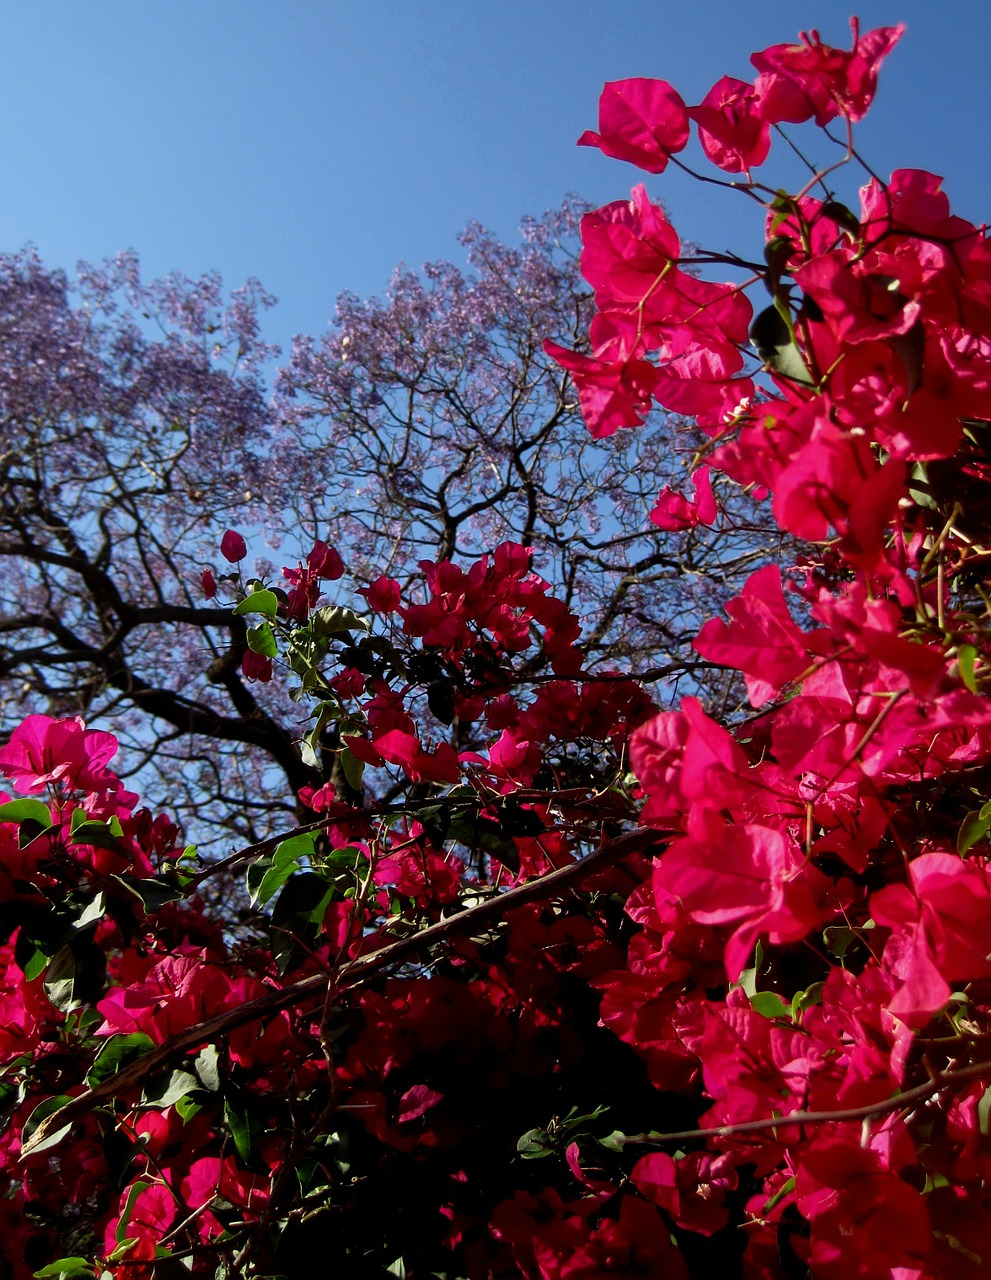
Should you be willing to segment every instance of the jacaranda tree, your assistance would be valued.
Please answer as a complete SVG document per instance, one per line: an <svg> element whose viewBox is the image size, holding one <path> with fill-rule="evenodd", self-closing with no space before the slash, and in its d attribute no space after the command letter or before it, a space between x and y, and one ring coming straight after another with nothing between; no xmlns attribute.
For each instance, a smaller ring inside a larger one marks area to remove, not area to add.
<svg viewBox="0 0 991 1280"><path fill-rule="evenodd" d="M218 280L178 277L144 286L133 256L81 271L75 288L28 253L0 260L0 693L8 730L26 713L79 714L123 739L121 766L151 800L167 806L198 842L260 839L299 817L298 792L328 780L340 745L329 731L318 755L302 761L296 748L302 713L248 656L244 622L200 586L219 572L218 532L236 518L258 554L296 555L328 537L343 557L335 599L343 603L385 569L408 589L423 578L418 561L488 553L507 539L535 549L546 577L588 624L586 665L719 681L689 648L694 629L713 607L710 531L661 532L644 519L655 471L681 475L692 448L674 445L670 415L657 412L641 438L596 444L583 423L572 384L542 348L544 338L581 343L591 317L591 295L577 268L579 207L569 204L524 226L522 247L509 248L476 227L463 237L470 261L466 273L445 262L396 274L384 299L340 298L336 320L321 341L298 339L270 404L261 379L274 354L258 337L259 310L271 302L254 282L225 301ZM719 580L734 579L765 549L766 531L722 541ZM434 705L443 714L443 671L437 670Z"/></svg>
<svg viewBox="0 0 991 1280"><path fill-rule="evenodd" d="M702 178L765 208L765 245L737 256L689 251L645 188L583 217L581 269L595 297L587 344L547 334L546 354L570 372L593 440L636 439L653 404L684 418L692 465L688 484L663 483L650 514L660 530L732 529L772 520L796 562L761 564L694 639L699 658L743 680L750 710L721 723L700 682L676 709L658 711L635 678L597 663L570 602L541 576L535 537L476 552L453 539L420 565L423 585L369 561L355 599L321 604L322 581L341 582L342 557L324 538L278 577L258 577L239 527L227 529L205 587L242 622L251 676L281 675L313 717L304 752L332 752L338 774L300 794L313 819L209 865L182 849L170 820L143 811L111 770L115 739L74 719L29 715L0 753L12 794L0 809L3 856L3 1250L10 1276L310 1275L588 1280L601 1276L974 1280L988 1275L991 1060L991 733L987 491L991 418L991 252L986 231L952 215L936 175L903 169L882 180L860 159L853 140L901 27L858 32L849 51L825 46L816 34L754 54L752 82L725 77L694 107L664 80L621 80L603 89L598 130L580 140L656 174L683 164L694 124ZM353 380L302 349L286 391L314 409ZM254 914L235 932L201 909L205 885L241 871ZM809 181L788 193L763 171L779 133L809 158ZM398 517L405 538L439 517L413 502ZM855 200L840 185L859 168L867 181Z"/></svg>

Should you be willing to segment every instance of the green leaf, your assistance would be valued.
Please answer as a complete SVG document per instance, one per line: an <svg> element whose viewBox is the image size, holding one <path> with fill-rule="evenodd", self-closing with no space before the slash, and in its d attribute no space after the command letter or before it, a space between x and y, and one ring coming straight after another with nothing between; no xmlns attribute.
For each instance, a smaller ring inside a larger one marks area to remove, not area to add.
<svg viewBox="0 0 991 1280"><path fill-rule="evenodd" d="M123 1065L137 1058L154 1047L154 1043L150 1037L141 1032L113 1035L104 1041L86 1077L86 1084L92 1088L117 1074Z"/></svg>
<svg viewBox="0 0 991 1280"><path fill-rule="evenodd" d="M192 1091L201 1087L197 1077L186 1071L176 1069L168 1075L162 1075L146 1083L143 1095L143 1104L153 1109L163 1110L173 1105Z"/></svg>
<svg viewBox="0 0 991 1280"><path fill-rule="evenodd" d="M83 844L121 854L126 857L130 857L130 852L126 845L122 843L123 830L118 819L114 817L108 822L85 820L72 824L70 840L74 844Z"/></svg>
<svg viewBox="0 0 991 1280"><path fill-rule="evenodd" d="M201 1105L195 1098L190 1095L186 1095L174 1104L175 1111L180 1117L184 1124L193 1116L203 1109Z"/></svg>
<svg viewBox="0 0 991 1280"><path fill-rule="evenodd" d="M775 215L771 225L771 231L775 232L781 224L795 212L795 201L785 190L778 190L770 206Z"/></svg>
<svg viewBox="0 0 991 1280"><path fill-rule="evenodd" d="M813 385L813 380L800 349L797 344L792 326L782 313L786 306L777 302L760 312L754 320L750 332L750 340L764 364L773 372L792 381L806 385Z"/></svg>
<svg viewBox="0 0 991 1280"><path fill-rule="evenodd" d="M280 974L284 974L302 951L297 942L298 937L315 941L329 904L339 894L334 884L308 870L292 874L284 885L275 903L269 925L269 935L272 954Z"/></svg>
<svg viewBox="0 0 991 1280"><path fill-rule="evenodd" d="M957 840L957 851L962 857L976 844L985 838L991 828L991 815L984 815L983 806L981 811L971 811L966 814L958 829Z"/></svg>
<svg viewBox="0 0 991 1280"><path fill-rule="evenodd" d="M320 607L311 614L310 624L312 632L317 637L359 630L370 631L370 621L350 609L336 605Z"/></svg>
<svg viewBox="0 0 991 1280"><path fill-rule="evenodd" d="M36 1131L44 1120L57 1113L73 1099L68 1095L58 1095L47 1099L33 1109L23 1127L21 1138L22 1148L27 1147ZM56 1145L70 1132L72 1125L70 1120L64 1126L56 1127L41 1143L31 1147L32 1154L48 1149Z"/></svg>
<svg viewBox="0 0 991 1280"><path fill-rule="evenodd" d="M278 654L278 648L274 633L269 623L265 622L257 626L247 628L246 637L248 647L252 652L268 658L276 658Z"/></svg>
<svg viewBox="0 0 991 1280"><path fill-rule="evenodd" d="M977 656L977 650L973 645L965 644L958 647L957 660L960 676L966 688L973 694L978 694L979 690L975 678L975 660Z"/></svg>
<svg viewBox="0 0 991 1280"><path fill-rule="evenodd" d="M236 1105L228 1095L224 1102L224 1118L233 1139L238 1154L245 1163L249 1162L251 1154L252 1138L251 1124L246 1110Z"/></svg>
<svg viewBox="0 0 991 1280"><path fill-rule="evenodd" d="M30 820L42 828L47 829L53 824L48 804L39 799L31 798L24 798L6 802L0 805L0 822L13 822L20 823L26 820Z"/></svg>
<svg viewBox="0 0 991 1280"><path fill-rule="evenodd" d="M778 293L781 277L785 272L788 260L794 251L792 240L787 236L775 235L765 244L764 255L768 268L768 272L765 278L765 285L773 297Z"/></svg>
<svg viewBox="0 0 991 1280"><path fill-rule="evenodd" d="M211 1044L204 1047L195 1058L194 1067L197 1075L204 1088L210 1092L219 1092L221 1085L221 1079L219 1071L219 1053L216 1045Z"/></svg>
<svg viewBox="0 0 991 1280"><path fill-rule="evenodd" d="M991 1087L987 1087L977 1105L977 1116L979 1124L979 1131L983 1137L987 1138L991 1132Z"/></svg>
<svg viewBox="0 0 991 1280"><path fill-rule="evenodd" d="M18 849L25 849L38 837L51 829L51 823L43 825L30 818L26 818L19 824L18 837Z"/></svg>
<svg viewBox="0 0 991 1280"><path fill-rule="evenodd" d="M757 941L755 951L755 961L754 965L741 971L737 984L749 998L753 999L756 993L756 980L763 961L763 954L762 943Z"/></svg>
<svg viewBox="0 0 991 1280"><path fill-rule="evenodd" d="M793 1191L796 1184L796 1177L789 1177L768 1200L763 1207L762 1212L762 1216L767 1216L777 1204Z"/></svg>
<svg viewBox="0 0 991 1280"><path fill-rule="evenodd" d="M32 981L43 973L51 957L41 948L35 945L34 949L28 957L17 961L26 979ZM22 935L26 944L28 941L26 935ZM19 935L18 942L20 943L22 939Z"/></svg>
<svg viewBox="0 0 991 1280"><path fill-rule="evenodd" d="M554 1148L553 1141L545 1129L535 1128L526 1132L517 1141L517 1152L525 1159L536 1159L545 1157L553 1154Z"/></svg>
<svg viewBox="0 0 991 1280"><path fill-rule="evenodd" d="M839 201L826 200L819 210L820 214L828 218L843 230L849 233L854 239L860 235L861 227L860 222L850 209Z"/></svg>
<svg viewBox="0 0 991 1280"><path fill-rule="evenodd" d="M153 913L165 905L183 898L185 890L173 880L162 877L151 877L139 878L126 875L114 876L110 877L140 901L146 913Z"/></svg>
<svg viewBox="0 0 991 1280"><path fill-rule="evenodd" d="M91 1276L95 1275L95 1266L93 1262L83 1257L73 1256L59 1259L34 1272L35 1280L44 1280L49 1277L71 1277L83 1275Z"/></svg>
<svg viewBox="0 0 991 1280"><path fill-rule="evenodd" d="M86 906L74 923L74 928L80 930L97 924L106 915L105 895L101 890Z"/></svg>
<svg viewBox="0 0 991 1280"><path fill-rule="evenodd" d="M624 1131L617 1129L604 1137L596 1139L599 1145L610 1151L623 1152L627 1145L625 1140L627 1136Z"/></svg>
<svg viewBox="0 0 991 1280"><path fill-rule="evenodd" d="M46 994L53 1005L62 1012L68 1012L82 1004L95 999L101 994L105 970L105 956L102 950L94 944L89 936L74 936L56 951L47 965L44 976L44 986Z"/></svg>
<svg viewBox="0 0 991 1280"><path fill-rule="evenodd" d="M254 614L261 614L269 618L276 618L280 601L273 591L263 588L251 593L235 606L233 613L239 616Z"/></svg>
<svg viewBox="0 0 991 1280"><path fill-rule="evenodd" d="M754 1011L766 1018L772 1019L777 1018L791 1018L791 1010L776 992L768 991L758 991L751 998L751 1004Z"/></svg>
<svg viewBox="0 0 991 1280"><path fill-rule="evenodd" d="M823 941L828 951L840 961L841 966L848 948L860 939L860 930L847 925L829 926L823 930Z"/></svg>
<svg viewBox="0 0 991 1280"><path fill-rule="evenodd" d="M126 1229L136 1201L141 1192L149 1187L151 1183L144 1181L137 1181L129 1188L126 1201L115 1229L115 1238L120 1248L126 1243Z"/></svg>
<svg viewBox="0 0 991 1280"><path fill-rule="evenodd" d="M345 745L340 749L339 757L342 771L349 786L355 791L361 791L363 772L366 765Z"/></svg>
<svg viewBox="0 0 991 1280"><path fill-rule="evenodd" d="M247 879L249 897L253 906L264 906L282 887L292 874L300 869L300 859L312 856L316 832L293 836L279 844L258 879L256 868L263 864L257 863L249 868Z"/></svg>
<svg viewBox="0 0 991 1280"><path fill-rule="evenodd" d="M812 984L806 989L795 994L791 1003L791 1014L794 1019L798 1019L803 1012L821 1003L824 983L820 981Z"/></svg>

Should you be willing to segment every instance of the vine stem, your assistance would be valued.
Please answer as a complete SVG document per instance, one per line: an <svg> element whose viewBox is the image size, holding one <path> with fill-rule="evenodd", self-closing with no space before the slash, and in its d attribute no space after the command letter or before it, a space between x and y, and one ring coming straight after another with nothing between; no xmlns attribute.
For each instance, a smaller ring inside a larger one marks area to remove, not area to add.
<svg viewBox="0 0 991 1280"><path fill-rule="evenodd" d="M863 1121L895 1111L938 1094L945 1086L985 1075L991 1075L991 1060L985 1060L965 1067L935 1074L927 1081L881 1101L857 1107L827 1111L800 1111L710 1128L667 1132L663 1133L655 1131L634 1135L624 1135L619 1141L625 1144L660 1144L666 1142L736 1136L740 1134L762 1132L794 1126Z"/></svg>

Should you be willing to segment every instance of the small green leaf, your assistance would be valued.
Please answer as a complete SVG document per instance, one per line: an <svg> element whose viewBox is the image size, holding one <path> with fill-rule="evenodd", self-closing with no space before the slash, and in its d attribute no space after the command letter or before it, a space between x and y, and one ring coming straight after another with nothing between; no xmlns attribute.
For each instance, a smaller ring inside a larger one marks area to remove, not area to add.
<svg viewBox="0 0 991 1280"><path fill-rule="evenodd" d="M78 930L84 929L101 921L106 913L105 894L101 891L87 904L83 911L74 922L74 928Z"/></svg>
<svg viewBox="0 0 991 1280"><path fill-rule="evenodd" d="M554 1149L553 1142L546 1130L535 1128L526 1132L517 1141L517 1152L525 1159L533 1159L542 1158L553 1154Z"/></svg>
<svg viewBox="0 0 991 1280"><path fill-rule="evenodd" d="M268 930L272 954L280 974L286 973L292 963L304 953L296 938L308 938L314 942L330 902L339 895L335 885L310 871L301 871L291 875L282 888L273 908Z"/></svg>
<svg viewBox="0 0 991 1280"><path fill-rule="evenodd" d="M965 686L971 693L978 694L979 690L975 678L975 660L977 656L977 650L973 645L965 644L959 647L957 653L957 660L960 676Z"/></svg>
<svg viewBox="0 0 991 1280"><path fill-rule="evenodd" d="M137 1198L151 1183L139 1180L130 1186L124 1206L115 1229L115 1237L119 1250L127 1243L126 1236L126 1229Z"/></svg>
<svg viewBox="0 0 991 1280"><path fill-rule="evenodd" d="M203 1048L195 1058L194 1065L196 1073L205 1089L214 1093L220 1091L221 1081L219 1070L219 1053L216 1045L211 1044Z"/></svg>
<svg viewBox="0 0 991 1280"><path fill-rule="evenodd" d="M32 981L43 973L51 957L41 948L36 946L30 955L18 961L26 980ZM22 936L27 943L26 935L21 935L18 940L20 944Z"/></svg>
<svg viewBox="0 0 991 1280"><path fill-rule="evenodd" d="M619 1152L623 1152L626 1147L626 1139L627 1135L621 1130L616 1129L604 1137L597 1139L598 1144L608 1150Z"/></svg>
<svg viewBox="0 0 991 1280"><path fill-rule="evenodd" d="M118 1073L122 1066L154 1047L154 1043L150 1037L141 1032L114 1035L104 1041L86 1077L86 1084L92 1088Z"/></svg>
<svg viewBox="0 0 991 1280"><path fill-rule="evenodd" d="M795 201L785 190L778 190L770 206L775 215L770 230L774 233L780 225L795 213Z"/></svg>
<svg viewBox="0 0 991 1280"><path fill-rule="evenodd" d="M35 1280L45 1280L49 1277L72 1277L84 1275L91 1276L95 1275L95 1266L93 1262L83 1257L74 1256L59 1259L34 1272Z"/></svg>
<svg viewBox="0 0 991 1280"><path fill-rule="evenodd" d="M247 1163L250 1159L251 1154L252 1138L250 1121L246 1110L234 1105L230 1097L226 1097L224 1103L224 1118L233 1139L237 1151L242 1160Z"/></svg>
<svg viewBox="0 0 991 1280"><path fill-rule="evenodd" d="M832 200L826 200L819 209L820 214L828 218L843 230L848 232L854 238L859 236L861 228L859 220L847 206L838 201Z"/></svg>
<svg viewBox="0 0 991 1280"><path fill-rule="evenodd" d="M366 765L346 745L341 748L339 757L342 771L349 786L355 791L361 791L363 772Z"/></svg>
<svg viewBox="0 0 991 1280"><path fill-rule="evenodd" d="M192 1091L201 1087L197 1077L188 1072L176 1069L169 1075L160 1076L144 1085L143 1104L157 1110L163 1110L173 1105Z"/></svg>
<svg viewBox="0 0 991 1280"><path fill-rule="evenodd" d="M56 951L49 961L44 974L44 986L47 997L56 1008L66 1013L91 999L98 998L105 971L105 955L89 938L77 935Z"/></svg>
<svg viewBox="0 0 991 1280"><path fill-rule="evenodd" d="M314 611L310 620L311 630L315 636L324 636L360 630L369 631L370 625L368 620L350 609L336 605L322 607Z"/></svg>
<svg viewBox="0 0 991 1280"><path fill-rule="evenodd" d="M39 799L31 798L24 798L6 802L0 805L0 822L13 822L20 823L26 820L31 820L40 827L48 829L52 824L52 820L48 804Z"/></svg>
<svg viewBox="0 0 991 1280"><path fill-rule="evenodd" d="M759 940L756 944L754 965L741 971L737 984L751 1000L756 995L756 980L763 961L763 952L762 945Z"/></svg>
<svg viewBox="0 0 991 1280"><path fill-rule="evenodd" d="M263 588L251 593L235 606L233 613L239 616L254 614L261 614L269 618L276 618L278 611L279 603L278 598L273 591Z"/></svg>
<svg viewBox="0 0 991 1280"><path fill-rule="evenodd" d="M300 869L300 859L312 857L316 833L302 833L281 842L270 857L260 860L248 868L247 885L250 900L253 906L264 906L282 887L292 874Z"/></svg>
<svg viewBox="0 0 991 1280"><path fill-rule="evenodd" d="M991 1131L991 1087L987 1087L977 1105L977 1116L979 1124L979 1131L986 1139Z"/></svg>
<svg viewBox="0 0 991 1280"><path fill-rule="evenodd" d="M118 819L114 817L108 822L89 820L73 823L70 837L72 844L83 844L96 848L100 848L129 857L131 853L122 842L123 830Z"/></svg>
<svg viewBox="0 0 991 1280"><path fill-rule="evenodd" d="M201 1105L193 1096L186 1095L174 1104L174 1109L184 1124L193 1116L203 1109Z"/></svg>
<svg viewBox="0 0 991 1280"><path fill-rule="evenodd" d="M983 806L981 811L971 811L966 814L958 829L957 842L957 852L963 857L974 845L983 840L991 828L991 815L984 815Z"/></svg>
<svg viewBox="0 0 991 1280"><path fill-rule="evenodd" d="M771 1019L778 1018L791 1018L791 1010L776 992L768 991L758 991L751 998L752 1008L763 1017Z"/></svg>
<svg viewBox="0 0 991 1280"><path fill-rule="evenodd" d="M274 633L269 623L265 622L257 626L247 628L246 637L248 647L252 652L268 658L276 658L278 654L278 648Z"/></svg>
<svg viewBox="0 0 991 1280"><path fill-rule="evenodd" d="M780 285L781 277L785 272L788 260L794 252L794 244L789 236L774 235L765 245L764 254L765 260L768 266L768 272L765 278L765 285L772 296L776 295Z"/></svg>
<svg viewBox="0 0 991 1280"><path fill-rule="evenodd" d="M150 877L140 878L124 875L110 877L129 891L133 896L139 900L147 913L152 913L169 903L181 899L184 895L184 889L172 880L161 877Z"/></svg>
<svg viewBox="0 0 991 1280"><path fill-rule="evenodd" d="M21 1137L22 1149L28 1147L33 1136L44 1120L57 1113L73 1099L68 1095L58 1095L44 1100L34 1108L24 1124ZM60 1142L69 1132L73 1123L69 1121L64 1126L56 1128L40 1143L30 1148L32 1153L46 1150Z"/></svg>
<svg viewBox="0 0 991 1280"><path fill-rule="evenodd" d="M754 320L750 332L750 340L764 364L773 372L792 381L812 386L813 381L803 356L796 342L790 319L785 317L786 305L776 303L760 312Z"/></svg>
<svg viewBox="0 0 991 1280"><path fill-rule="evenodd" d="M777 1204L793 1191L796 1184L795 1176L786 1180L768 1200L763 1207L762 1216L767 1216Z"/></svg>
<svg viewBox="0 0 991 1280"><path fill-rule="evenodd" d="M806 1010L820 1004L822 1000L823 982L815 982L803 991L797 992L792 999L791 1008L791 1016L796 1019Z"/></svg>

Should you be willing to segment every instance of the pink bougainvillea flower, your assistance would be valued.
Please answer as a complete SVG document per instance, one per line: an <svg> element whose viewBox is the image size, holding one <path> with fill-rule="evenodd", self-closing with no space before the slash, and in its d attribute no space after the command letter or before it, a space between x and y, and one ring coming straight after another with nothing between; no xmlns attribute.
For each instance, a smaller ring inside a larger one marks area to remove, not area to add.
<svg viewBox="0 0 991 1280"><path fill-rule="evenodd" d="M667 166L670 156L682 150L687 142L689 134L688 115L682 98L670 84L662 80L635 78L605 84L599 103L599 132L586 131L578 141L578 145L599 147L607 156L627 161L650 173L661 173Z"/></svg>
<svg viewBox="0 0 991 1280"><path fill-rule="evenodd" d="M748 765L746 754L725 728L708 717L695 697L684 697L679 711L663 712L639 727L630 738L630 764L648 798L640 817L643 824L681 829L692 811L733 805L749 794Z"/></svg>
<svg viewBox="0 0 991 1280"><path fill-rule="evenodd" d="M12 779L16 790L22 794L41 791L50 783L62 782L71 788L104 791L109 781L117 786L117 780L105 768L119 748L115 735L103 731L86 729L81 718L56 719L39 713L25 718L12 734L9 743L0 749L0 772Z"/></svg>
<svg viewBox="0 0 991 1280"><path fill-rule="evenodd" d="M571 373L578 392L583 418L595 439L612 435L620 428L641 426L650 410L652 392L657 379L657 369L648 361L635 359L612 362L586 356L546 340L544 346L546 353Z"/></svg>
<svg viewBox="0 0 991 1280"><path fill-rule="evenodd" d="M181 1185L182 1196L191 1208L199 1208L208 1204L219 1196L243 1212L249 1218L257 1217L268 1203L270 1192L270 1179L239 1168L230 1156L223 1158L205 1157L194 1161Z"/></svg>
<svg viewBox="0 0 991 1280"><path fill-rule="evenodd" d="M717 82L698 106L689 109L688 114L698 125L701 144L707 157L725 172L746 172L764 162L770 147L770 130L768 122L759 114L759 99L752 84L726 76Z"/></svg>
<svg viewBox="0 0 991 1280"><path fill-rule="evenodd" d="M708 465L701 465L692 475L694 498L690 499L668 487L661 490L657 500L649 515L650 521L663 530L670 531L683 530L701 524L710 525L716 520L717 508L712 491Z"/></svg>
<svg viewBox="0 0 991 1280"><path fill-rule="evenodd" d="M918 323L922 308L918 300L905 294L897 274L901 265L891 256L878 260L878 255L871 255L875 261L854 258L852 250L841 248L806 262L795 274L796 283L818 304L840 343L853 344L905 335Z"/></svg>
<svg viewBox="0 0 991 1280"><path fill-rule="evenodd" d="M832 883L803 858L796 845L781 832L758 824L725 825L714 817L696 825L696 834L674 841L654 868L654 889L660 906L667 898L680 902L691 917L701 924L732 925L736 928L726 947L725 960L727 976L734 982L751 955L757 938L763 936L778 944L798 941L831 913L820 905Z"/></svg>
<svg viewBox="0 0 991 1280"><path fill-rule="evenodd" d="M780 693L782 687L802 673L809 665L808 639L792 620L784 599L780 569L771 564L758 571L748 579L740 596L730 601L725 607L732 621L729 625L717 618L711 619L700 631L693 646L703 658L743 671L752 707L759 707Z"/></svg>
<svg viewBox="0 0 991 1280"><path fill-rule="evenodd" d="M712 1235L726 1224L730 1215L724 1205L724 1193L735 1189L738 1183L737 1174L730 1155L714 1155L708 1152L692 1152L676 1160L666 1153L655 1152L642 1157L633 1168L630 1177L634 1185L644 1196L668 1212L678 1226L704 1236Z"/></svg>
<svg viewBox="0 0 991 1280"><path fill-rule="evenodd" d="M394 728L374 738L375 749L385 762L398 765L405 771L411 782L456 782L461 775L457 760L457 752L449 742L440 742L433 751L426 751L415 733L406 733L398 728ZM353 740L348 739L349 746Z"/></svg>
<svg viewBox="0 0 991 1280"><path fill-rule="evenodd" d="M801 44L773 46L753 55L750 61L760 73L777 75L788 81L806 96L807 112L796 119L794 96L772 95L766 86L762 96L766 119L774 123L773 107L784 109L791 114L777 115L778 120L788 119L797 122L814 117L817 125L822 126L839 116L855 122L862 118L873 100L880 64L905 31L904 25L874 29L860 37L858 19L851 18L853 45L848 52L822 44L817 30L801 34Z"/></svg>
<svg viewBox="0 0 991 1280"><path fill-rule="evenodd" d="M359 589L359 593L365 597L369 606L375 613L388 614L397 611L401 603L401 590L399 582L383 574L376 579L367 587Z"/></svg>
<svg viewBox="0 0 991 1280"><path fill-rule="evenodd" d="M221 554L231 563L237 563L246 556L247 550L245 540L241 534L233 530L228 529L224 534L221 543Z"/></svg>
<svg viewBox="0 0 991 1280"><path fill-rule="evenodd" d="M206 600L212 599L216 596L217 590L217 583L212 571L208 568L203 571L200 579L201 591Z"/></svg>
<svg viewBox="0 0 991 1280"><path fill-rule="evenodd" d="M307 567L314 576L322 579L333 580L339 579L343 576L344 570L343 562L337 550L329 545L324 541L317 539L307 558Z"/></svg>
<svg viewBox="0 0 991 1280"><path fill-rule="evenodd" d="M797 1155L795 1202L811 1226L811 1259L816 1280L849 1280L850 1276L869 1277L888 1275L922 1276L923 1272L917 1269L926 1259L930 1245L930 1227L926 1199L889 1167L881 1154L861 1145L855 1132L818 1131Z"/></svg>
<svg viewBox="0 0 991 1280"><path fill-rule="evenodd" d="M242 656L241 671L246 679L266 683L271 681L273 674L273 661L270 657L266 657L249 650Z"/></svg>

